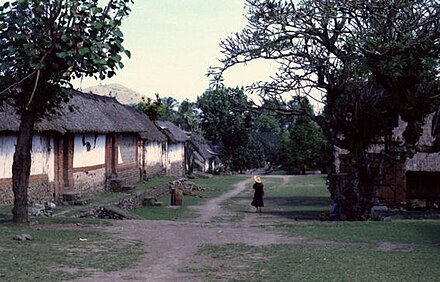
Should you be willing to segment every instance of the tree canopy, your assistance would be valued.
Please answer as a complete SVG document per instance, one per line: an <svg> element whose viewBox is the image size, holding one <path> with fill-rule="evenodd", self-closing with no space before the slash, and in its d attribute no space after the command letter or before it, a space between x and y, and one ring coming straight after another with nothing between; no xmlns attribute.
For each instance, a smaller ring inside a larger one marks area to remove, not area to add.
<svg viewBox="0 0 440 282"><path fill-rule="evenodd" d="M17 222L27 222L27 190L30 171L30 152L32 145L33 126L36 120L46 113L55 112L60 103L67 101L69 97L61 87L70 85L69 81L73 78L88 76L102 79L113 76L118 69L123 67L121 54L125 53L130 58L130 52L123 47L123 35L120 29L121 22L129 13L131 0L109 0L107 6L101 7L96 0L69 1L65 0L17 0L5 2L0 8L0 55L2 59L0 66L0 102L6 102L12 105L21 117L21 121L13 164L13 180L14 202L13 219Z"/></svg>
<svg viewBox="0 0 440 282"><path fill-rule="evenodd" d="M197 100L197 105L201 112L200 117L201 127L207 139L217 145L219 145L222 150L223 159L229 169L236 170L241 170L261 166L264 159L262 147L257 138L251 133L252 125L252 115L250 109L251 105L246 96L243 89L235 88L220 87L213 89L209 89L201 96Z"/></svg>
<svg viewBox="0 0 440 282"><path fill-rule="evenodd" d="M440 4L436 0L336 1L320 0L316 1L302 0L295 4L291 1L259 0L248 0L246 5L248 24L242 31L222 41L221 46L224 57L220 59L222 65L210 71L215 75L220 75L232 66L261 58L275 60L279 65L279 70L272 81L255 83L249 89L258 92L263 100L276 100L283 110L296 115L305 114L290 106L281 96L286 93L300 97L307 96L321 101L324 105L323 112L313 117L331 143L348 150L355 171L351 188L355 196L352 201L342 207L342 211L350 217L359 219L367 216L375 195L375 181L391 162L404 160L415 152L415 145L421 133L421 126L424 118L439 106L439 41L440 28L438 24L440 12ZM372 170L368 158L368 149L372 144L389 142L393 127L397 125L398 116L408 123L404 133L405 140L396 148L387 143L381 153L379 166Z"/></svg>

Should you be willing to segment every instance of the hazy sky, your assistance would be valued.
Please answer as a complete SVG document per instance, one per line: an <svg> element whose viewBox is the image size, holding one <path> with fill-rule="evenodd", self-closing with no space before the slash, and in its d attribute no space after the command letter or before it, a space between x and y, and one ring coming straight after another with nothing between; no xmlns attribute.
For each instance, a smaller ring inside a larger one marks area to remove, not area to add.
<svg viewBox="0 0 440 282"><path fill-rule="evenodd" d="M125 67L117 72L115 77L101 81L102 84L118 83L139 92L143 95L153 97L155 93L159 93L161 97L170 96L180 101L187 98L193 101L209 87L209 78L205 77L209 66L217 64L217 60L221 55L219 46L220 40L242 29L246 24L244 4L244 0L135 0L131 13L122 26L125 42L125 47L132 52L131 60L123 55ZM267 79L270 73L275 71L271 64L254 63L245 67L241 66L234 67L225 74L225 85L230 87L245 86L256 80ZM101 82L91 79L83 79L81 88L99 84ZM79 88L79 83L75 82L74 86Z"/></svg>

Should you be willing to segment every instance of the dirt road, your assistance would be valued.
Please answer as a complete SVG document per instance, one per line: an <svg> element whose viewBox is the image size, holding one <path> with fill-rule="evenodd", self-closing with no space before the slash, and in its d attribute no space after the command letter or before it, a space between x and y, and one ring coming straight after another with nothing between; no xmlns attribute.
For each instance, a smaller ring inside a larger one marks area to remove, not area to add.
<svg viewBox="0 0 440 282"><path fill-rule="evenodd" d="M144 247L145 255L139 263L132 268L116 272L105 273L101 272L95 273L91 278L82 278L75 281L203 281L194 274L178 271L187 267L193 267L197 256L196 253L199 247L206 244L242 243L252 245L263 245L287 243L300 240L301 238L286 237L274 232L261 228L261 224L271 221L270 215L264 214L256 214L251 206L241 221L237 222L213 222L212 218L221 218L230 216L235 212L223 210L220 205L231 198L239 195L250 196L251 177L235 185L233 189L214 199L207 201L204 205L195 207L200 216L196 218L182 222L166 221L125 220L116 222L104 231L114 233L119 237L130 240L140 241ZM209 258L203 258L205 266L209 262ZM278 176L284 178L285 183L289 181L289 177Z"/></svg>

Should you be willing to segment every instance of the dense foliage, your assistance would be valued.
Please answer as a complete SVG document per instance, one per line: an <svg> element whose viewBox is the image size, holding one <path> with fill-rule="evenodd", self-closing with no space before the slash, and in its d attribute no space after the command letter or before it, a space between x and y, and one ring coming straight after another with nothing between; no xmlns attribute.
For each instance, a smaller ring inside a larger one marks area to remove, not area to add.
<svg viewBox="0 0 440 282"><path fill-rule="evenodd" d="M162 115L162 101L158 94L156 94L156 99L154 100L149 97L145 98L146 97L141 97L141 101L136 104L132 105L136 108L140 110L146 114L151 120L155 120Z"/></svg>
<svg viewBox="0 0 440 282"><path fill-rule="evenodd" d="M223 159L227 169L240 170L262 165L260 156L263 154L261 146L258 141L251 133L252 115L250 111L251 104L248 101L243 89L234 88L219 87L215 89L209 89L201 96L197 100L197 105L201 112L200 116L201 126L205 137L221 148Z"/></svg>

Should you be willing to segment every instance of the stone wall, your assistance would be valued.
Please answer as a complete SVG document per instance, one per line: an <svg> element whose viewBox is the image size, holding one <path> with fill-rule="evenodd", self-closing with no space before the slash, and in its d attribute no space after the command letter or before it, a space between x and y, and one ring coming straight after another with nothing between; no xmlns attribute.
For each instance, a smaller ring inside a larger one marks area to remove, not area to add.
<svg viewBox="0 0 440 282"><path fill-rule="evenodd" d="M133 184L139 181L140 179L140 173L139 169L136 165L134 166L122 168L118 167L118 173L117 171L118 178L120 181L126 184Z"/></svg>
<svg viewBox="0 0 440 282"><path fill-rule="evenodd" d="M163 166L161 163L157 163L153 165L148 165L146 168L146 173L145 171L146 177L148 177L160 175L164 175L165 173L165 171Z"/></svg>
<svg viewBox="0 0 440 282"><path fill-rule="evenodd" d="M149 197L157 199L158 198L164 195L169 194L169 189L168 185L162 185L164 186L157 187L153 189L140 191L131 195L130 195L111 203L111 204L116 206L125 210L132 210L138 207L139 207L143 206L143 202L145 198Z"/></svg>
<svg viewBox="0 0 440 282"><path fill-rule="evenodd" d="M47 182L42 182L40 183L34 183L29 186L28 195L28 199L29 203L39 203L41 204L46 203L50 201L54 201L54 192L53 185L51 185Z"/></svg>
<svg viewBox="0 0 440 282"><path fill-rule="evenodd" d="M170 170L169 174L173 176L184 176L185 172L183 164L183 159L182 161L172 162L170 166Z"/></svg>
<svg viewBox="0 0 440 282"><path fill-rule="evenodd" d="M99 192L105 191L106 183L106 178L105 167L86 171L78 171L73 173L74 189L76 191L82 196L88 196L93 195Z"/></svg>
<svg viewBox="0 0 440 282"><path fill-rule="evenodd" d="M45 203L54 200L54 187L49 183L47 175L40 175L36 176L31 176L29 180L28 199L28 203ZM12 187L12 179L2 179L0 182L0 204L13 204L14 198Z"/></svg>
<svg viewBox="0 0 440 282"><path fill-rule="evenodd" d="M13 202L13 195L12 188L11 184L1 183L0 184L0 204L12 204Z"/></svg>

